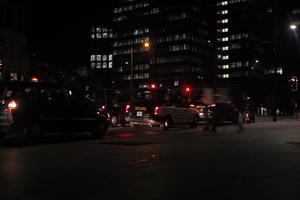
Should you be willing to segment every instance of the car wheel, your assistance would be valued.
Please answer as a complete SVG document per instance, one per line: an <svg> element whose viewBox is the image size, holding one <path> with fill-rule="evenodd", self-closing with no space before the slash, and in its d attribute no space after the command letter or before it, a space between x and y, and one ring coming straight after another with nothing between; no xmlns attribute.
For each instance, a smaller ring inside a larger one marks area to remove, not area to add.
<svg viewBox="0 0 300 200"><path fill-rule="evenodd" d="M43 135L43 130L41 124L37 122L34 122L32 123L28 126L26 131L28 140L31 143L35 143L39 142Z"/></svg>
<svg viewBox="0 0 300 200"><path fill-rule="evenodd" d="M94 136L98 138L99 137L101 137L105 135L107 128L106 128L104 123L102 121L98 121L96 125L95 129L93 133Z"/></svg>
<svg viewBox="0 0 300 200"><path fill-rule="evenodd" d="M197 127L199 120L200 119L196 116L194 116L191 124L191 128L193 128Z"/></svg>
<svg viewBox="0 0 300 200"><path fill-rule="evenodd" d="M224 120L223 116L220 116L218 122L220 125L224 124Z"/></svg>
<svg viewBox="0 0 300 200"><path fill-rule="evenodd" d="M115 127L118 125L118 117L115 115L114 114L111 118L111 124L114 128Z"/></svg>
<svg viewBox="0 0 300 200"><path fill-rule="evenodd" d="M172 121L170 117L166 117L163 121L162 124L162 128L163 130L167 130L171 127Z"/></svg>

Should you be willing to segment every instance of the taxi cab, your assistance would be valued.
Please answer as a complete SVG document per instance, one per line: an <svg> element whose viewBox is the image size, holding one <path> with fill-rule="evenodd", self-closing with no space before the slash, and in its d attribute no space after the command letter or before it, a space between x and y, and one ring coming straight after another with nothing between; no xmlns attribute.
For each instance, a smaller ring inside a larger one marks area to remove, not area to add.
<svg viewBox="0 0 300 200"><path fill-rule="evenodd" d="M154 127L160 127L165 130L169 129L171 126L180 125L189 125L192 127L196 127L198 123L199 119L199 113L197 109L191 107L185 96L179 92L175 90L171 89L166 89L158 88L156 89L141 89L137 91L133 97L132 101L126 107L126 121L130 123L131 126L144 125Z"/></svg>

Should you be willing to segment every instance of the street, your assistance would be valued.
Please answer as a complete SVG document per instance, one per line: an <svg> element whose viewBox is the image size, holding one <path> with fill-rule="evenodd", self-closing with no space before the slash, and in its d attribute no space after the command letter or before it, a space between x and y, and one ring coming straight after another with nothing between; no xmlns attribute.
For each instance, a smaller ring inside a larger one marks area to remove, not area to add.
<svg viewBox="0 0 300 200"><path fill-rule="evenodd" d="M228 199L295 199L300 197L299 183L300 179L300 121L295 119L279 119L276 123L269 120L263 120L250 124L243 124L243 129L236 125L219 126L216 133L203 131L203 124L194 129L187 127L173 128L167 131L163 131L156 128L138 127L139 128L121 127L111 128L103 139L94 139L87 133L80 133L64 138L56 136L47 136L40 144L31 146L5 141L0 142L0 199L36 200L55 199L175 199L213 199L217 198Z"/></svg>

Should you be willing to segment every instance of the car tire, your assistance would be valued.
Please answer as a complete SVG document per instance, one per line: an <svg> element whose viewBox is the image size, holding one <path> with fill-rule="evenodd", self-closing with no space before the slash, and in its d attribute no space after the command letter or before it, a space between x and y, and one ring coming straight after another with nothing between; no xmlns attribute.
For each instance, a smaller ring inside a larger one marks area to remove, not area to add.
<svg viewBox="0 0 300 200"><path fill-rule="evenodd" d="M93 132L94 137L98 138L104 136L106 133L107 129L105 125L102 121L98 121L96 125L95 130Z"/></svg>
<svg viewBox="0 0 300 200"><path fill-rule="evenodd" d="M220 125L224 124L224 117L222 115L219 120L219 124L222 124Z"/></svg>
<svg viewBox="0 0 300 200"><path fill-rule="evenodd" d="M167 130L171 127L172 123L172 121L171 117L167 116L169 117L166 117L163 121L161 126L163 130Z"/></svg>
<svg viewBox="0 0 300 200"><path fill-rule="evenodd" d="M117 127L118 123L119 123L118 116L114 115L111 117L111 126L113 127Z"/></svg>
<svg viewBox="0 0 300 200"><path fill-rule="evenodd" d="M194 116L191 124L191 128L196 128L198 124L199 120L199 117L198 116Z"/></svg>
<svg viewBox="0 0 300 200"><path fill-rule="evenodd" d="M26 130L26 133L28 140L29 143L38 143L41 139L43 135L43 129L40 123L38 122L33 122L29 124Z"/></svg>

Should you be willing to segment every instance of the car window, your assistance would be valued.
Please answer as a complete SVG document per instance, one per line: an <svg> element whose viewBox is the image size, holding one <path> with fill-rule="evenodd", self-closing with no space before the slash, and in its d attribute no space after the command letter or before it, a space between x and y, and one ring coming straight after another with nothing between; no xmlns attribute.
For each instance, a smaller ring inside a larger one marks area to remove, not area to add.
<svg viewBox="0 0 300 200"><path fill-rule="evenodd" d="M84 102L86 99L83 94L76 90L70 88L66 88L65 92L66 92L67 99L70 101L75 102Z"/></svg>
<svg viewBox="0 0 300 200"><path fill-rule="evenodd" d="M6 99L17 98L21 98L25 99L32 100L34 99L36 95L36 91L34 86L28 86L12 85L8 85L4 91L3 94L3 98Z"/></svg>
<svg viewBox="0 0 300 200"><path fill-rule="evenodd" d="M41 86L39 89L39 96L42 101L51 101L60 102L65 101L65 96L63 88L61 88L57 86Z"/></svg>

